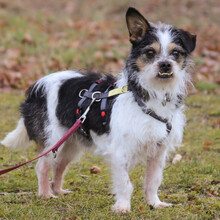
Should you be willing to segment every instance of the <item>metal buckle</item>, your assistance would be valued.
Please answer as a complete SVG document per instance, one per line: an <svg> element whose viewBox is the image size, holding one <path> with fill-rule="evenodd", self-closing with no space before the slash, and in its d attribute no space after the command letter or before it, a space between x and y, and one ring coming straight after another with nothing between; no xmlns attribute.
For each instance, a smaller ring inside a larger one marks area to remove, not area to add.
<svg viewBox="0 0 220 220"><path fill-rule="evenodd" d="M88 91L87 89L82 89L79 93L79 97L82 98L83 98L82 92L84 92L84 93Z"/></svg>
<svg viewBox="0 0 220 220"><path fill-rule="evenodd" d="M124 88L125 90L127 86L126 85L122 87L122 92L124 93L128 91L124 90Z"/></svg>
<svg viewBox="0 0 220 220"><path fill-rule="evenodd" d="M97 91L92 93L92 98L91 96L92 100L93 100L97 102L100 102L102 100L100 99L96 99L94 95L99 94L101 94L101 92Z"/></svg>

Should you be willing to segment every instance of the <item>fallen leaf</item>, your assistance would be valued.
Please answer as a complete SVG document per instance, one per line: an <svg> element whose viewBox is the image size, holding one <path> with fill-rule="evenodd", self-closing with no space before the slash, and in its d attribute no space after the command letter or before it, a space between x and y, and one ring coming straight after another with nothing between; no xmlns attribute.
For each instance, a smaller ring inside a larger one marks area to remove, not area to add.
<svg viewBox="0 0 220 220"><path fill-rule="evenodd" d="M206 146L204 147L203 148L204 151L209 151L210 149L211 148Z"/></svg>
<svg viewBox="0 0 220 220"><path fill-rule="evenodd" d="M34 43L32 36L31 37L30 33L25 33L23 39L22 38L22 43L29 44L29 45L33 45Z"/></svg>
<svg viewBox="0 0 220 220"><path fill-rule="evenodd" d="M188 201L188 205L194 205L196 203L193 201Z"/></svg>
<svg viewBox="0 0 220 220"><path fill-rule="evenodd" d="M211 143L213 142L207 141L206 142L205 141L203 145L205 146L209 146L213 144Z"/></svg>
<svg viewBox="0 0 220 220"><path fill-rule="evenodd" d="M115 56L113 52L111 51L109 51L105 53L105 58L113 60L115 60Z"/></svg>
<svg viewBox="0 0 220 220"><path fill-rule="evenodd" d="M96 51L94 54L94 58L98 60L102 60L104 56L103 52L101 51Z"/></svg>
<svg viewBox="0 0 220 220"><path fill-rule="evenodd" d="M143 210L143 206L140 206L139 209L141 212Z"/></svg>
<svg viewBox="0 0 220 220"><path fill-rule="evenodd" d="M101 172L101 169L99 167L95 166L93 166L90 170L90 171L92 174L96 174Z"/></svg>

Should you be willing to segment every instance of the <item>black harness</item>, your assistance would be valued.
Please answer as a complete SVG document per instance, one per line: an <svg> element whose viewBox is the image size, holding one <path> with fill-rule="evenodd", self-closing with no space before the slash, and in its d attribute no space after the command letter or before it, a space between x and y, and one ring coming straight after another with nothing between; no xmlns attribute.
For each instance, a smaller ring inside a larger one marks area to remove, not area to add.
<svg viewBox="0 0 220 220"><path fill-rule="evenodd" d="M94 91L98 84L99 84L106 80L106 78L101 78L91 85L89 89L84 89L80 91L79 96L81 98L79 102L78 103L78 107L76 111L77 117L78 118L80 118L84 109L85 109L89 106L90 102L88 102L88 99L93 100L94 98L96 102L101 102L100 107L100 114L103 120L102 119L102 124L105 125L106 121L106 115L109 113L107 112L108 106L108 97L109 91L115 88L116 84L110 85L103 93L99 91ZM137 92L132 85L129 85L128 90L132 92L133 95L135 100L140 107L144 113L165 124L166 124L166 126L167 136L168 136L172 129L172 125L168 120L167 118L163 118L157 115L152 109L148 108L147 107L137 93ZM84 129L84 126L81 126L79 132L84 136L90 139L91 139L89 132ZM114 95L118 95L120 94L116 94Z"/></svg>
<svg viewBox="0 0 220 220"><path fill-rule="evenodd" d="M93 100L91 99L95 99L95 102L101 102L100 105L100 115L102 119L102 125L105 126L106 124L106 118L108 113L107 108L108 110L108 94L110 90L115 88L116 84L111 85L107 87L107 88L103 93L99 91L95 91L95 90L97 86L98 85L104 81L106 81L106 78L101 78L92 84L88 90L86 89L81 90L79 94L80 100L78 103L78 107L76 111L77 117L77 119L79 119L84 111L90 104L90 102L88 102L88 99ZM90 133L89 132L87 128L86 130L84 125L82 125L79 129L79 131L81 134L89 139L91 139Z"/></svg>

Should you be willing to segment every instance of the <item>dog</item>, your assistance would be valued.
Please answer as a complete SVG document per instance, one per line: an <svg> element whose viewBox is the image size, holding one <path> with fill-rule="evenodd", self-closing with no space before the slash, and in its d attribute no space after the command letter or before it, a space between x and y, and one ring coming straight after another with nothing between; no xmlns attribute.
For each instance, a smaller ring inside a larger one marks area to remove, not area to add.
<svg viewBox="0 0 220 220"><path fill-rule="evenodd" d="M185 117L183 113L184 107L183 101L187 94L187 86L191 81L191 74L193 70L193 63L190 58L191 53L196 47L196 36L186 31L167 24L148 22L142 14L134 8L129 7L126 14L126 19L131 45L131 50L122 73L116 78L108 74L104 80L100 80L101 75L95 73L85 74L75 71L61 71L46 76L40 79L28 89L25 100L20 106L21 117L15 130L9 133L1 143L6 146L16 149L21 149L30 145L30 141L35 141L39 152L44 152L53 146L77 120L79 112L79 102L85 96L81 95L90 88L92 84L96 83L94 91L104 93L109 87L123 88L127 85L128 91L118 94L107 99L107 105L105 113L100 110L101 104L98 99L93 103L81 130L79 130L66 141L58 151L55 159L52 153L39 159L36 166L39 188L39 195L45 198L55 197L59 194L66 194L70 192L62 188L65 170L71 161L75 161L82 155L84 151L89 149L100 155L104 156L110 165L113 183L113 191L116 201L113 207L113 211L125 213L131 209L130 201L133 189L129 176L129 170L135 167L140 162L146 163L146 173L144 183L144 192L147 204L157 208L169 207L173 204L161 202L158 196L158 189L162 180L162 175L168 153L181 144L185 122ZM49 182L49 174L51 167L53 171L52 183ZM90 99L86 99L87 105ZM85 106L81 110L85 111Z"/></svg>

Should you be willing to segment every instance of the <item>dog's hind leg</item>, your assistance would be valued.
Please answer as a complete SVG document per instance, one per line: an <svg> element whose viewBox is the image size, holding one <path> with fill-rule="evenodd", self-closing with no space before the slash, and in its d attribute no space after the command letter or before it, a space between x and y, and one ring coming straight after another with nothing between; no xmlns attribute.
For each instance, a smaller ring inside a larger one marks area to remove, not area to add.
<svg viewBox="0 0 220 220"><path fill-rule="evenodd" d="M166 149L161 146L156 156L152 158L148 158L147 163L147 167L145 183L145 191L146 201L148 205L152 205L155 208L164 208L172 205L172 204L161 202L158 196L158 189L161 183L162 179L163 170L165 166L166 156Z"/></svg>
<svg viewBox="0 0 220 220"><path fill-rule="evenodd" d="M111 166L113 182L113 193L115 193L115 196L116 202L112 208L116 213L124 213L128 211L130 211L130 202L131 196L133 189L133 187L130 181L129 174L129 166L128 161L124 160L123 161L123 156L118 156L115 157L117 158L113 158L111 162Z"/></svg>
<svg viewBox="0 0 220 220"><path fill-rule="evenodd" d="M72 161L76 161L82 154L82 148L78 147L76 143L73 141L68 141L70 142L66 142L64 146L59 153L59 151L58 151L56 160L54 161L53 168L53 178L51 184L51 188L54 194L67 194L71 192L70 190L66 190L62 189L63 181L65 173L65 172L67 169L68 164Z"/></svg>
<svg viewBox="0 0 220 220"><path fill-rule="evenodd" d="M38 161L35 169L37 174L38 180L39 192L39 196L43 197L44 198L55 198L55 197L51 191L49 183L49 175L51 166L50 162L50 158L46 157L43 157L38 160Z"/></svg>

